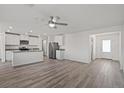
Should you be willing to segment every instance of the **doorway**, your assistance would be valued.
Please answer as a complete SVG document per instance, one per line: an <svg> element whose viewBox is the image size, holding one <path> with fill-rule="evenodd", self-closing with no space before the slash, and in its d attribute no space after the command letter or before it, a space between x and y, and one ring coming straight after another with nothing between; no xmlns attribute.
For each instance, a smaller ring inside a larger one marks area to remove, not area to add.
<svg viewBox="0 0 124 93"><path fill-rule="evenodd" d="M108 32L110 33L105 33L90 35L90 45L91 49L90 47L91 51L91 61L95 60L97 58L102 58L114 60L119 61L121 61L121 38L120 40L121 36L121 32L110 32L112 33Z"/></svg>
<svg viewBox="0 0 124 93"><path fill-rule="evenodd" d="M91 61L95 60L96 59L95 55L96 57L96 36L95 35L91 35L90 38L90 43L91 47L90 45L91 49Z"/></svg>
<svg viewBox="0 0 124 93"><path fill-rule="evenodd" d="M47 56L47 40L42 40L42 45L43 55L46 56Z"/></svg>

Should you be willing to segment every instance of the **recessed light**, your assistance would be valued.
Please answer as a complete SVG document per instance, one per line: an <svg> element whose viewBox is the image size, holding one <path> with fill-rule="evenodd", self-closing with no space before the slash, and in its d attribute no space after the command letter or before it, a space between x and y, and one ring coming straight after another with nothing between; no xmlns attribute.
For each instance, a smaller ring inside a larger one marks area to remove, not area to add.
<svg viewBox="0 0 124 93"><path fill-rule="evenodd" d="M10 32L9 28L7 31L8 32Z"/></svg>
<svg viewBox="0 0 124 93"><path fill-rule="evenodd" d="M43 35L47 35L45 32Z"/></svg>
<svg viewBox="0 0 124 93"><path fill-rule="evenodd" d="M49 23L49 27L54 28L56 25L53 23Z"/></svg>
<svg viewBox="0 0 124 93"><path fill-rule="evenodd" d="M28 31L31 32L32 32L32 30Z"/></svg>

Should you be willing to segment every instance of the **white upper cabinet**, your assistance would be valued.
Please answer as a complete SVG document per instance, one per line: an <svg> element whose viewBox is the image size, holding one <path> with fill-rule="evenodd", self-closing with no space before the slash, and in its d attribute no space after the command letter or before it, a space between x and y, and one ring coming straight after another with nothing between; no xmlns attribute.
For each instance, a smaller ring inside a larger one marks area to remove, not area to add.
<svg viewBox="0 0 124 93"><path fill-rule="evenodd" d="M39 45L39 38L37 37L29 37L29 45Z"/></svg>
<svg viewBox="0 0 124 93"><path fill-rule="evenodd" d="M20 45L20 40L28 40L29 41L29 45L39 45L40 42L38 41L40 40L39 37L35 36L23 35L10 34L6 34L6 38L5 42L6 40L6 45Z"/></svg>
<svg viewBox="0 0 124 93"><path fill-rule="evenodd" d="M61 34L60 36L55 36L55 40L54 41L59 43L59 45L63 45L64 43L64 38Z"/></svg>
<svg viewBox="0 0 124 93"><path fill-rule="evenodd" d="M20 43L20 36L19 35L7 34L6 33L5 41L6 45L19 45Z"/></svg>
<svg viewBox="0 0 124 93"><path fill-rule="evenodd" d="M20 35L20 40L29 40L29 36L27 35Z"/></svg>

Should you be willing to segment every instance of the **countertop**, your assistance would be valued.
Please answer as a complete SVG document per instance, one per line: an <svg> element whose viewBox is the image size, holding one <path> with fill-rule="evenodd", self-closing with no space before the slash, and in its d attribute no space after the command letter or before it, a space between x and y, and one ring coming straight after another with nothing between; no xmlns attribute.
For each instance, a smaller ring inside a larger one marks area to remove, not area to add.
<svg viewBox="0 0 124 93"><path fill-rule="evenodd" d="M5 49L5 51L13 51L18 50L20 49Z"/></svg>
<svg viewBox="0 0 124 93"><path fill-rule="evenodd" d="M56 50L59 51L65 51L65 49L58 49L60 50Z"/></svg>
<svg viewBox="0 0 124 93"><path fill-rule="evenodd" d="M11 52L15 53L28 52L42 52L42 50L33 49L35 50L31 49L32 50L25 50L13 49L6 49L6 51L13 51Z"/></svg>
<svg viewBox="0 0 124 93"><path fill-rule="evenodd" d="M13 53L17 53L28 52L42 52L42 50L14 50Z"/></svg>

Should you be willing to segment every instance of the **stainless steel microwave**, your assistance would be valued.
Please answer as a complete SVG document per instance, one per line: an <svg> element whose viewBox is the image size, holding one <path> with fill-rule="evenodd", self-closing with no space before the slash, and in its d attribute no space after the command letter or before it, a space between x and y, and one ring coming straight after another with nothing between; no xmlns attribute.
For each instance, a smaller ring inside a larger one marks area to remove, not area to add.
<svg viewBox="0 0 124 93"><path fill-rule="evenodd" d="M29 43L29 41L27 40L20 40L20 45L28 45Z"/></svg>

